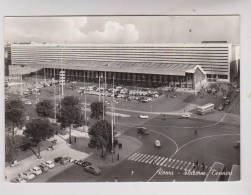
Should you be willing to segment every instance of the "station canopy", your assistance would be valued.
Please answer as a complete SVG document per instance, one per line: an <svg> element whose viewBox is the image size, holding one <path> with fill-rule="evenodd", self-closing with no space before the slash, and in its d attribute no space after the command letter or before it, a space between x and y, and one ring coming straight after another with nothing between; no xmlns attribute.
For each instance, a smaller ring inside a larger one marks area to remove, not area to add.
<svg viewBox="0 0 251 195"><path fill-rule="evenodd" d="M198 67L204 75L205 73L199 65L181 64L162 63L148 62L140 62L118 61L97 61L75 60L64 60L60 61L56 60L57 61L44 61L39 63L42 68L55 68L62 69L81 70L109 72L135 73L144 74L168 75L185 76L186 73L194 73Z"/></svg>

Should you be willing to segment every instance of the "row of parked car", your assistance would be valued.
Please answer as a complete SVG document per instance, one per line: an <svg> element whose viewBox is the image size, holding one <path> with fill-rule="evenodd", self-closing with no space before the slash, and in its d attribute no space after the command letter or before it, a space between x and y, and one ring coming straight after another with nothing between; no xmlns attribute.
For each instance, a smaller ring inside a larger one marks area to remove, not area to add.
<svg viewBox="0 0 251 195"><path fill-rule="evenodd" d="M122 86L118 86L114 88L109 88L106 90L102 87L98 88L94 86L89 86L87 87L79 87L78 93L82 93L85 92L86 94L93 95L98 95L110 97L121 98L125 99L129 101L133 100L137 100L143 102L148 102L153 100L153 98L158 98L160 94L159 93L158 91L149 89L150 90L130 90L127 88L123 88Z"/></svg>
<svg viewBox="0 0 251 195"><path fill-rule="evenodd" d="M12 180L12 182L19 183L24 183L31 180L40 175L43 173L45 173L50 169L54 168L55 166L54 162L50 160L49 160L45 162L44 162L39 165L29 169L26 171L22 173L18 174L18 176Z"/></svg>

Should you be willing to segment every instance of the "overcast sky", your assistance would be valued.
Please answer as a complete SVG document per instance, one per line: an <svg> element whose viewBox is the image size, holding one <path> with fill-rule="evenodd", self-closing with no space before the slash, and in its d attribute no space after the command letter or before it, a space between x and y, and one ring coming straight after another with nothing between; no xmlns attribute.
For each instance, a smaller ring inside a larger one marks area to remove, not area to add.
<svg viewBox="0 0 251 195"><path fill-rule="evenodd" d="M18 42L29 41L55 43L198 43L202 41L227 41L234 44L239 44L239 16L105 16L90 16L88 17L84 16L82 17L6 17L4 26L5 36L5 42Z"/></svg>

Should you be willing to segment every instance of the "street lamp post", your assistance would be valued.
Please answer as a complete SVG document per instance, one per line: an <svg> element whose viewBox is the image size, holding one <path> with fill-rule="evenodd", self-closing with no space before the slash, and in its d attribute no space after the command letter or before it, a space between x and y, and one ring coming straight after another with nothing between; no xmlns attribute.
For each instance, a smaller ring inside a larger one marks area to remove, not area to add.
<svg viewBox="0 0 251 195"><path fill-rule="evenodd" d="M112 163L113 161L114 147L114 111L113 107L114 103L114 75L113 77L113 85L112 89L113 87L112 105L111 112L112 110L112 118L111 116L112 120L112 125L111 126L112 130L111 128L112 143L111 142L112 146L111 145L112 149L111 151L112 153Z"/></svg>

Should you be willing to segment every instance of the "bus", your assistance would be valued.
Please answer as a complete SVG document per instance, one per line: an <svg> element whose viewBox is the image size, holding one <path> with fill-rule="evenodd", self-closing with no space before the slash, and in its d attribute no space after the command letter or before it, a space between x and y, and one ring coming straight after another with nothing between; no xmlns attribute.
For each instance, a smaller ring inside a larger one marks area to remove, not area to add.
<svg viewBox="0 0 251 195"><path fill-rule="evenodd" d="M206 176L205 180L203 181L219 181L221 177L221 173L222 173L225 167L223 163L218 162L214 162Z"/></svg>
<svg viewBox="0 0 251 195"><path fill-rule="evenodd" d="M233 165L231 171L231 173L228 179L228 181L236 181L240 180L240 165Z"/></svg>
<svg viewBox="0 0 251 195"><path fill-rule="evenodd" d="M213 111L214 111L214 106L216 106L212 103L207 103L209 104L206 104L202 106L198 106L197 109L197 113L201 115L203 115L207 113L209 113Z"/></svg>

